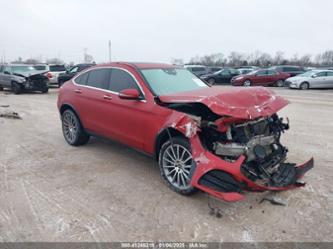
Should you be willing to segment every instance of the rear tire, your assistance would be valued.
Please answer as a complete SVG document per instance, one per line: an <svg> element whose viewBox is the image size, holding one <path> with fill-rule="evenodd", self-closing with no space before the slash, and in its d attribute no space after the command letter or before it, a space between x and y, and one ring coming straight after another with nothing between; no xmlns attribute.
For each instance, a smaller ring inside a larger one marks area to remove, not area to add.
<svg viewBox="0 0 333 249"><path fill-rule="evenodd" d="M284 81L282 80L278 80L275 85L278 87L283 87L284 85Z"/></svg>
<svg viewBox="0 0 333 249"><path fill-rule="evenodd" d="M304 82L300 84L300 89L303 90L308 90L309 88L309 83L305 82Z"/></svg>
<svg viewBox="0 0 333 249"><path fill-rule="evenodd" d="M214 78L211 78L206 81L211 85L214 85L216 82Z"/></svg>
<svg viewBox="0 0 333 249"><path fill-rule="evenodd" d="M180 194L185 195L190 195L196 192L198 190L190 185L192 169L194 171L195 163L192 159L191 147L189 141L182 137L173 137L164 143L161 148L159 154L159 162L160 172L162 177L170 188L174 191Z"/></svg>
<svg viewBox="0 0 333 249"><path fill-rule="evenodd" d="M43 93L48 93L49 89L47 86L45 87L41 90L41 94L42 93L45 94Z"/></svg>
<svg viewBox="0 0 333 249"><path fill-rule="evenodd" d="M13 82L12 85L12 87L11 87L14 93L16 94L20 94L22 92L22 88L21 85L16 82Z"/></svg>
<svg viewBox="0 0 333 249"><path fill-rule="evenodd" d="M62 128L64 137L67 143L73 146L78 146L86 144L89 140L90 136L85 131L78 117L71 109L68 109L63 112L62 117Z"/></svg>

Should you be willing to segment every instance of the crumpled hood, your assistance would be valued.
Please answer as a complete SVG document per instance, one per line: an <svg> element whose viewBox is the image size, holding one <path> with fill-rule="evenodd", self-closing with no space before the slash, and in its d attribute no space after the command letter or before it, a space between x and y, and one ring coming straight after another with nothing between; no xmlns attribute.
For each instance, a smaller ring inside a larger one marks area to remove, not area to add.
<svg viewBox="0 0 333 249"><path fill-rule="evenodd" d="M272 91L263 87L227 87L229 88L215 86L213 87L201 88L196 90L174 94L159 96L160 101L164 103L201 103L205 105L215 113L222 116L229 116L242 119L255 119L261 117L269 116L277 112L289 103L287 100L277 95Z"/></svg>
<svg viewBox="0 0 333 249"><path fill-rule="evenodd" d="M42 75L48 72L49 71L42 71L36 70L36 71L20 72L14 73L14 75L16 75L24 77L28 77L36 75L40 75L38 74Z"/></svg>

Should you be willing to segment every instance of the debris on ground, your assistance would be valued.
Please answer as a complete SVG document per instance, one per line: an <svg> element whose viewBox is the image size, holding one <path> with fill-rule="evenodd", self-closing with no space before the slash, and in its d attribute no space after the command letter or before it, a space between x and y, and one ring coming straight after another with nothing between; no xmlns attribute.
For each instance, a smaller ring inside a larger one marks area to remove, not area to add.
<svg viewBox="0 0 333 249"><path fill-rule="evenodd" d="M209 195L207 195L208 197L208 206L210 210L209 213L210 215L214 215L218 218L222 218L222 214L220 208L216 207L213 207L211 204L212 199L214 198Z"/></svg>
<svg viewBox="0 0 333 249"><path fill-rule="evenodd" d="M263 197L259 203L261 204L262 203L265 201L267 201L271 203L273 205L287 206L285 205L287 204L280 199L274 196L265 196L267 197Z"/></svg>
<svg viewBox="0 0 333 249"><path fill-rule="evenodd" d="M16 112L7 112L3 113L0 113L0 118L4 118L17 119L22 119L20 115Z"/></svg>

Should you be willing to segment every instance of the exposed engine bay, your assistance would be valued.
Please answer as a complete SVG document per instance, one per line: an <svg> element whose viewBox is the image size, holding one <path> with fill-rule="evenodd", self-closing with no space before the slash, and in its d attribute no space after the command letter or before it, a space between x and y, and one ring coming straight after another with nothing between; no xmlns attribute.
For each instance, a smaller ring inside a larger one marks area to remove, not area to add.
<svg viewBox="0 0 333 249"><path fill-rule="evenodd" d="M280 143L280 134L289 128L289 124L285 122L275 114L268 118L262 118L257 120L240 123L232 123L226 128L226 132L219 131L217 126L208 122L206 126L202 127L202 133L201 137L208 149L225 160L230 161L237 160L239 156L244 155L246 160L241 169L244 175L254 182L260 181L260 184L274 186L282 186L289 185L294 178L294 174L288 173L288 176L283 176L294 167L294 166L284 162L288 151L289 150Z"/></svg>
<svg viewBox="0 0 333 249"><path fill-rule="evenodd" d="M167 107L178 110L180 110L190 115L197 124L200 129L199 136L202 143L207 149L224 160L231 162L235 162L242 154L247 158L242 165L241 170L244 175L252 181L264 186L281 187L287 186L294 183L296 171L295 164L285 162L288 150L280 142L281 133L289 129L289 120L286 122L275 113L269 117L260 118L253 120L243 120L230 117L222 117L218 116L203 106L187 104L172 104Z"/></svg>

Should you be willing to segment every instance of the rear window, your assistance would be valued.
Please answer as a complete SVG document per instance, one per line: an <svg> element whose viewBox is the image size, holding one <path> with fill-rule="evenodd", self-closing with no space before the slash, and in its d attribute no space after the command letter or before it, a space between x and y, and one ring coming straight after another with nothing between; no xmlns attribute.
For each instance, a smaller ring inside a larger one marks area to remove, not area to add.
<svg viewBox="0 0 333 249"><path fill-rule="evenodd" d="M66 71L66 69L64 65L52 65L50 66L49 67L51 72L53 72Z"/></svg>

